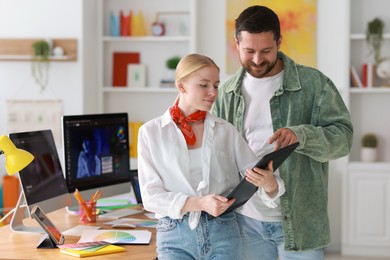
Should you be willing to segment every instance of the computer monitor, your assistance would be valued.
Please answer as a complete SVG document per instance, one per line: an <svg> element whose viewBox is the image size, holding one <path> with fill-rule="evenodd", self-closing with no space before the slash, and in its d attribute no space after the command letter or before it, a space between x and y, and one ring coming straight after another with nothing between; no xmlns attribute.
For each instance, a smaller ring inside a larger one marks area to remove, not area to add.
<svg viewBox="0 0 390 260"><path fill-rule="evenodd" d="M31 210L37 204L46 214L70 205L71 202L61 165L54 140L53 135L51 130L40 130L37 131L14 133L8 135L17 148L23 149L33 154L34 159L26 168L22 169L19 173L21 188L21 193L14 212L10 225L11 230L23 232L42 232L42 228L25 226L22 219L26 216L26 208L29 216L31 216Z"/></svg>
<svg viewBox="0 0 390 260"><path fill-rule="evenodd" d="M65 177L69 192L74 192L77 188L85 200L89 200L95 191L99 189L103 192L103 197L125 194L131 191L130 161L129 152L129 142L128 119L127 113L109 113L105 114L73 115L67 115L62 117L62 130L64 153L64 159ZM67 207L69 211L74 212L78 210L78 206L77 201L73 198L71 207Z"/></svg>

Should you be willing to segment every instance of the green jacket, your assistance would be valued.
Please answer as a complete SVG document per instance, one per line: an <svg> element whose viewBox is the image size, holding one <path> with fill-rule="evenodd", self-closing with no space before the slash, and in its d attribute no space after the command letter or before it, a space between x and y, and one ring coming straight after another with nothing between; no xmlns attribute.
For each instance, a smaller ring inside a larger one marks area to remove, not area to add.
<svg viewBox="0 0 390 260"><path fill-rule="evenodd" d="M281 178L285 181L286 192L281 198L281 208L286 250L300 251L324 247L330 243L330 231L327 207L328 194L328 161L348 155L352 144L353 128L348 110L333 82L318 70L297 64L281 52L277 55L284 61L284 76L283 83L270 100L270 106L274 131L285 127L291 129L296 135L300 144L293 154L279 167ZM245 106L244 99L241 93L241 87L244 71L242 66L235 75L222 84L219 90L219 96L212 109L214 114L232 123L243 135L243 125Z"/></svg>

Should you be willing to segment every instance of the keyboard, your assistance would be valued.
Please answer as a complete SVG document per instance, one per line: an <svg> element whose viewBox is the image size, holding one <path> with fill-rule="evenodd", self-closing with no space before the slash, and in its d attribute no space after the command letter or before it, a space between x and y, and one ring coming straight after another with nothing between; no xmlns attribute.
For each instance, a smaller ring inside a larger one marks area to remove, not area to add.
<svg viewBox="0 0 390 260"><path fill-rule="evenodd" d="M83 231L86 230L96 230L101 228L98 226L81 225L77 225L77 226L71 228L61 233L66 236L81 236Z"/></svg>
<svg viewBox="0 0 390 260"><path fill-rule="evenodd" d="M117 219L125 217L131 215L140 213L144 212L141 210L137 210L125 208L126 209L122 209L111 211L110 212L99 215L99 218L108 219Z"/></svg>

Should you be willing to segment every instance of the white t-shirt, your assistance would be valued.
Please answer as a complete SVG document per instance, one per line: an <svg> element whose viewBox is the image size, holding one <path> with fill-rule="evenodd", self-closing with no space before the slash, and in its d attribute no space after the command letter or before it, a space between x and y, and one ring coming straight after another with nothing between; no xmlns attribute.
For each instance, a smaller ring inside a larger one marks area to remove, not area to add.
<svg viewBox="0 0 390 260"><path fill-rule="evenodd" d="M242 93L245 100L244 131L244 136L250 147L255 154L261 157L274 150L274 144L268 144L268 139L273 135L273 129L269 101L273 97L275 92L279 89L282 83L284 70L276 75L264 78L254 78L248 73L246 73L243 80ZM280 199L279 198L281 194L278 194L275 202L278 206L274 208L267 207L262 201L258 195L253 196L245 205L238 210L238 212L249 217L263 221L280 221L281 219ZM277 169L275 172L276 179L280 179L279 172ZM281 193L282 189L279 189L279 193Z"/></svg>

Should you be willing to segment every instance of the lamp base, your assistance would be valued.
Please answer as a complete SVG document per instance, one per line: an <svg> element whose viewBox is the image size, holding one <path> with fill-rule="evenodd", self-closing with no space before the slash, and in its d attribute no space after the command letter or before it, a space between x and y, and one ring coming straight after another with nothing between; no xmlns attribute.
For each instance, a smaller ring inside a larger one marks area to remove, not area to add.
<svg viewBox="0 0 390 260"><path fill-rule="evenodd" d="M44 231L41 227L37 226L32 227L24 225L23 220L25 218L25 214L26 208L27 207L23 191L21 191L18 201L15 207L15 211L13 214L10 224L10 229L15 232L30 233L44 233Z"/></svg>

